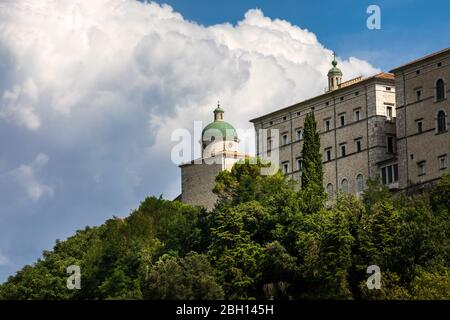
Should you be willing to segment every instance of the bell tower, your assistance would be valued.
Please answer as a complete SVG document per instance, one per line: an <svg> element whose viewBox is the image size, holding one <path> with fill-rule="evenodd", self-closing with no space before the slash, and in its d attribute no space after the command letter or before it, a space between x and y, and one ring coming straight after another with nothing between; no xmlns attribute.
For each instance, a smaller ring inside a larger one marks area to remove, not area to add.
<svg viewBox="0 0 450 320"><path fill-rule="evenodd" d="M332 67L329 71L328 74L328 91L330 91L335 90L339 88L342 82L342 75L343 75L342 71L338 68L337 67L338 62L336 60L336 54L337 53L333 52L333 56Z"/></svg>

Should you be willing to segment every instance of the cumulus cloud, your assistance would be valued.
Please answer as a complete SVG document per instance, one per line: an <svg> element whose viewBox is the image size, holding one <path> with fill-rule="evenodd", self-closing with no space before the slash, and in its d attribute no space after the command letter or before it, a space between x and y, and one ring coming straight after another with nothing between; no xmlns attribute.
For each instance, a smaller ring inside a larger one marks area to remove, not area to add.
<svg viewBox="0 0 450 320"><path fill-rule="evenodd" d="M326 73L330 66L331 50L324 47L313 33L283 20L267 18L261 10L249 10L236 26L228 23L206 27L186 20L169 6L128 0L3 0L0 4L0 141L2 147L0 165L0 216L8 216L8 228L30 226L29 237L37 237L36 221L20 220L21 213L31 210L40 215L39 225L41 230L57 224L58 228L47 233L49 239L70 234L77 227L100 222L112 214L124 214L148 194L163 194L170 199L180 192L179 168L170 161L171 147L177 143L170 141L171 133L177 128L193 129L193 120L211 121L214 104L219 99L226 112L224 117L239 129L250 129L249 119L323 92L326 85ZM346 79L360 75L366 76L379 71L365 61L352 57L346 60L338 59ZM29 196L29 203L21 200L19 192L8 187L9 182L1 172L12 171ZM19 237L18 233L7 233L3 222L0 229L4 236Z"/></svg>
<svg viewBox="0 0 450 320"><path fill-rule="evenodd" d="M331 51L323 47L313 33L282 20L271 20L259 10L250 10L236 26L225 24L206 28L186 20L168 6L160 6L154 3L145 4L132 0L95 0L91 1L51 0L38 1L22 0L9 0L0 5L1 11L0 40L17 71L11 71L11 80L3 82L2 117L13 120L29 129L38 129L47 122L79 112L90 112L100 114L119 108L125 108L132 112L143 112L150 121L155 114L176 117L188 108L200 111L195 116L205 118L211 110L211 103L220 97L233 119L241 124L246 123L249 115L261 113L319 92L326 84L324 76L330 64ZM377 70L355 57L341 63L348 78L362 74L367 75Z"/></svg>
<svg viewBox="0 0 450 320"><path fill-rule="evenodd" d="M25 165L21 165L17 168L12 171L12 173L17 180L23 187L26 191L28 196L34 201L38 200L44 196L53 196L53 188L43 183L39 182L36 176L36 171L38 171L48 163L49 157L45 154L39 153L33 161L29 164Z"/></svg>

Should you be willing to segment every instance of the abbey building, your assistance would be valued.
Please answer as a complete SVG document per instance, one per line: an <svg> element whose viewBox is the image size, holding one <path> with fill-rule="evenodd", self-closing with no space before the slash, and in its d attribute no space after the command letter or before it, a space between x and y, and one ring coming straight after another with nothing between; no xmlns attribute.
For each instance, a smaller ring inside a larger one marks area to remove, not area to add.
<svg viewBox="0 0 450 320"><path fill-rule="evenodd" d="M378 179L393 191L411 193L431 186L445 173L449 173L448 160L450 152L449 114L450 110L449 90L450 70L450 47L394 69L389 73L383 72L367 78L360 77L342 82L344 70L339 69L337 61L333 59L331 68L328 73L328 90L323 94L250 120L254 125L256 133L256 156L273 160L270 155L276 151L278 164L282 172L298 182L296 186L301 187L303 128L307 113L314 112L321 141L324 175L324 188L331 197L339 190L359 196L364 190L368 178ZM211 209L217 199L212 192L215 176L222 170L228 170L238 161L246 157L238 152L239 139L233 127L223 120L224 110L219 106L214 112L214 121L202 131L202 158L181 166L182 172L182 201Z"/></svg>
<svg viewBox="0 0 450 320"><path fill-rule="evenodd" d="M327 193L332 194L338 189L355 194L362 192L367 178L377 176L382 168L390 168L392 177L388 182L392 188L398 188L398 172L395 145L396 128L395 124L396 118L395 89L394 76L388 73L381 73L365 79L360 77L342 83L343 72L337 67L337 60L333 60L333 66L328 73L328 92L310 99L257 118L252 120L257 134L263 129L269 129L267 144L265 149L264 142L257 138L257 156L265 158L267 153L271 151L274 141L277 137L270 132L275 129L278 131L279 164L284 173L297 180L300 187L302 163L301 154L303 140L302 134L304 121L307 114L313 110L321 140L321 149L323 154L324 186Z"/></svg>
<svg viewBox="0 0 450 320"><path fill-rule="evenodd" d="M302 161L301 157L303 124L306 114L313 110L320 133L324 167L324 188L330 196L338 190L358 195L364 190L368 178L379 179L393 191L415 192L431 185L448 170L448 155L450 151L450 135L448 131L448 116L450 105L447 95L449 91L448 84L450 77L450 48L441 51L419 59L397 68L388 73L380 73L368 78L356 78L342 83L343 72L337 67L336 59L332 63L332 67L328 73L328 91L323 94L251 120L254 125L257 135L256 144L257 156L266 157L274 144L272 135L265 141L258 137L261 133L260 129L277 130L278 140L279 165L285 173L300 183Z"/></svg>
<svg viewBox="0 0 450 320"><path fill-rule="evenodd" d="M449 173L448 160L450 149L449 119L450 105L449 95L450 67L450 47L439 52L432 54L399 67L391 71L395 76L397 118L396 122L397 148L396 153L398 162L399 188L411 193L434 184L444 173Z"/></svg>

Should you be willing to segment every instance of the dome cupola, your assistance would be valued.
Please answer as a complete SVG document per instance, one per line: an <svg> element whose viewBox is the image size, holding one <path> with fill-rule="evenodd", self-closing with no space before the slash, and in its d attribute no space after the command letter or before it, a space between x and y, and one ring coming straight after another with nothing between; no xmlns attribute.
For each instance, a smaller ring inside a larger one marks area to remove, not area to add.
<svg viewBox="0 0 450 320"><path fill-rule="evenodd" d="M218 154L224 152L237 152L238 148L239 139L236 131L234 127L230 124L224 120L224 111L222 107L218 104L217 108L214 111L214 121L209 124L203 129L202 134L202 141L201 141L203 153L204 158Z"/></svg>
<svg viewBox="0 0 450 320"><path fill-rule="evenodd" d="M334 52L333 55L332 67L328 72L328 83L329 91L331 91L339 88L342 82L342 78L343 74L341 70L337 67L338 62L336 60L336 55Z"/></svg>
<svg viewBox="0 0 450 320"><path fill-rule="evenodd" d="M210 123L203 129L202 134L202 141L206 142L218 140L227 141L238 141L237 133L235 129L232 125L222 119L224 119L224 111L222 107L218 104L217 108L214 111L214 122Z"/></svg>

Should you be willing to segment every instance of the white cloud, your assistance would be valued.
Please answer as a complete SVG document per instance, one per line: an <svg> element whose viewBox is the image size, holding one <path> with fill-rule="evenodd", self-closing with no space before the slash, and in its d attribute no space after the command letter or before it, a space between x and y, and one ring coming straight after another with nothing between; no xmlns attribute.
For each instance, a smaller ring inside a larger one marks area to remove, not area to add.
<svg viewBox="0 0 450 320"><path fill-rule="evenodd" d="M25 164L21 165L12 171L13 175L26 191L28 196L34 201L38 200L44 196L53 196L53 188L43 183L39 182L36 176L36 171L38 171L48 164L49 158L46 154L39 153L31 163L26 165Z"/></svg>
<svg viewBox="0 0 450 320"><path fill-rule="evenodd" d="M2 103L5 107L0 116L32 129L37 129L58 118L89 109L98 115L114 108L128 108L130 112L142 112L151 119L156 115L165 115L167 119L179 118L178 124L185 124L197 117L209 121L212 104L219 98L223 101L230 120L245 127L249 118L321 92L326 84L324 75L329 67L331 51L323 47L313 33L282 20L271 20L259 10L250 10L236 26L226 24L204 27L188 21L169 7L155 4L143 4L133 0L95 0L91 1L71 0L10 0L1 4L0 41L8 50L18 68L13 81L4 88ZM374 73L375 69L363 61L352 58L342 63L346 78ZM191 116L186 118L186 109Z"/></svg>
<svg viewBox="0 0 450 320"><path fill-rule="evenodd" d="M206 27L186 20L167 5L147 4L133 0L1 0L0 5L0 141L2 145L0 160L0 214L14 221L17 230L9 230L12 224L0 224L0 234L8 234L8 242L16 242L27 222L30 240L42 239L42 233L54 240L57 232L71 234L75 228L94 223L100 223L112 214L123 215L147 195L161 195L171 199L180 192L179 168L170 161L171 147L176 144L169 139L175 127L192 130L194 119L210 123L215 102L219 99L226 112L224 117L238 129L251 128L250 119L322 92L326 85L326 73L330 66L331 50L324 47L314 33L285 21L269 19L259 10L249 10L237 25L223 24ZM364 61L353 57L344 61L338 59L346 79L376 73L376 69ZM12 171L12 176L22 189L10 187L10 182L2 173ZM39 220L19 219L31 211ZM23 189L29 198L29 203L23 200ZM44 197L53 201L36 202Z"/></svg>
<svg viewBox="0 0 450 320"><path fill-rule="evenodd" d="M267 18L260 10L249 10L237 25L223 24L205 27L186 20L167 5L147 4L132 0L5 0L0 5L0 62L0 106L0 120L33 132L41 145L53 157L71 153L72 158L66 157L65 161L73 161L100 189L116 177L116 183L129 183L132 188L141 186L146 181L140 177L147 174L159 176L170 171L172 177L178 175L178 168L170 162L170 149L176 143L170 143L169 138L174 129L182 127L192 130L194 120L211 121L213 106L219 98L226 112L225 117L240 130L251 128L250 119L322 92L326 85L326 73L330 66L331 50L324 47L313 33L283 20ZM46 194L52 194L52 188L36 182L33 167L25 165L16 170L22 180L28 179L27 193L35 200ZM372 74L378 71L365 61L352 57L340 63L345 78ZM174 181L160 181L157 187L175 197ZM66 171L59 177L63 184L83 176L71 177L71 171Z"/></svg>

